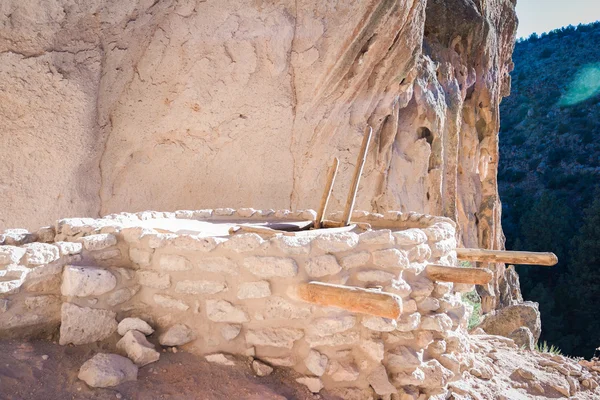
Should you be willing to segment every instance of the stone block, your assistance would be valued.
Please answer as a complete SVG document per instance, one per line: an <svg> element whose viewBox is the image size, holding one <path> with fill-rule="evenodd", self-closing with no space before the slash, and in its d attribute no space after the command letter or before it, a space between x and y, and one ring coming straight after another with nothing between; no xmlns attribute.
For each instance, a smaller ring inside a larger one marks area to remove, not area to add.
<svg viewBox="0 0 600 400"><path fill-rule="evenodd" d="M423 230L415 228L411 228L405 230L393 232L392 235L394 236L396 245L401 246L415 246L427 242L427 237Z"/></svg>
<svg viewBox="0 0 600 400"><path fill-rule="evenodd" d="M359 234L359 242L368 245L392 245L394 242L394 238L392 235L391 230L387 229L383 229L379 230L370 230L363 233Z"/></svg>
<svg viewBox="0 0 600 400"><path fill-rule="evenodd" d="M354 253L346 256L341 259L341 264L344 269L350 269L365 266L369 261L371 256L369 252L365 251L361 251L363 252Z"/></svg>
<svg viewBox="0 0 600 400"><path fill-rule="evenodd" d="M70 303L63 303L61 310L61 320L59 344L64 345L71 343L77 345L100 341L112 335L117 329L117 322L115 319L116 314L112 311L100 309L93 309L85 307L79 307Z"/></svg>
<svg viewBox="0 0 600 400"><path fill-rule="evenodd" d="M137 278L140 285L147 287L158 289L165 289L169 288L171 284L169 275L152 271L136 271Z"/></svg>
<svg viewBox="0 0 600 400"><path fill-rule="evenodd" d="M328 234L323 234L318 236L313 240L313 244L322 250L329 253L334 253L346 251L350 250L354 248L358 245L358 235L351 232L346 233Z"/></svg>
<svg viewBox="0 0 600 400"><path fill-rule="evenodd" d="M237 253L241 253L250 252L255 250L261 247L265 242L262 237L255 233L244 233L240 234L236 234L232 236L226 241L222 243L221 247L225 249L233 251Z"/></svg>
<svg viewBox="0 0 600 400"><path fill-rule="evenodd" d="M245 311L229 302L224 300L218 300L210 299L206 301L206 311L208 319L215 322L241 323L249 320L247 313Z"/></svg>
<svg viewBox="0 0 600 400"><path fill-rule="evenodd" d="M271 295L270 283L267 281L257 281L255 282L249 282L241 283L238 288L237 297L240 299L254 299L267 297Z"/></svg>
<svg viewBox="0 0 600 400"><path fill-rule="evenodd" d="M209 272L218 273L223 273L231 275L238 275L238 268L237 264L230 259L226 257L206 257L198 260L195 264L198 269Z"/></svg>
<svg viewBox="0 0 600 400"><path fill-rule="evenodd" d="M109 271L105 269L96 267L66 266L63 273L61 290L62 296L74 296L79 297L98 296L107 293L115 288L117 283L116 277Z"/></svg>
<svg viewBox="0 0 600 400"><path fill-rule="evenodd" d="M180 346L188 343L195 340L196 336L193 330L186 325L182 324L175 324L169 328L164 333L159 336L159 343L164 346Z"/></svg>
<svg viewBox="0 0 600 400"><path fill-rule="evenodd" d="M373 251L372 255L373 263L377 266L385 268L403 268L409 266L409 261L406 255L406 252L393 248L389 249Z"/></svg>
<svg viewBox="0 0 600 400"><path fill-rule="evenodd" d="M345 316L317 318L310 323L308 327L308 331L311 336L327 336L347 331L355 326L356 321L356 317L352 315L345 315Z"/></svg>
<svg viewBox="0 0 600 400"><path fill-rule="evenodd" d="M128 358L132 360L137 365L141 367L142 366L149 364L158 360L160 356L160 352L156 351L154 345L149 342L148 341L143 333L136 330L129 330L117 343L117 348L127 354Z"/></svg>
<svg viewBox="0 0 600 400"><path fill-rule="evenodd" d="M251 346L266 346L291 349L293 346L295 341L300 339L304 336L304 332L302 330L289 328L265 328L263 329L258 329L248 330L245 335L247 344Z"/></svg>
<svg viewBox="0 0 600 400"><path fill-rule="evenodd" d="M18 264L25 255L26 249L21 247L6 245L0 245L0 266L3 265L14 264Z"/></svg>
<svg viewBox="0 0 600 400"><path fill-rule="evenodd" d="M84 248L89 251L96 251L103 250L116 245L117 243L117 239L115 235L108 233L102 234L96 234L82 237L77 240L82 243Z"/></svg>
<svg viewBox="0 0 600 400"><path fill-rule="evenodd" d="M128 317L130 318L125 318L119 322L117 329L119 335L124 336L128 331L133 330L138 331L146 335L150 335L155 331L148 323L141 319L133 317Z"/></svg>
<svg viewBox="0 0 600 400"><path fill-rule="evenodd" d="M222 281L196 281L185 280L176 283L175 290L176 292L184 294L214 294L222 292L228 289L226 282Z"/></svg>
<svg viewBox="0 0 600 400"><path fill-rule="evenodd" d="M305 265L305 269L308 275L313 278L317 278L338 273L341 269L341 267L336 260L335 256L331 255L325 255L311 258L307 261Z"/></svg>
<svg viewBox="0 0 600 400"><path fill-rule="evenodd" d="M82 380L92 387L114 387L124 382L137 380L138 368L132 361L125 357L113 354L98 353L92 358L84 363L79 370L78 378Z"/></svg>
<svg viewBox="0 0 600 400"><path fill-rule="evenodd" d="M328 357L315 350L311 349L308 354L306 358L304 359L304 363L310 372L317 376L322 376L325 372L327 367L328 361Z"/></svg>
<svg viewBox="0 0 600 400"><path fill-rule="evenodd" d="M58 259L60 256L58 247L52 244L42 243L31 243L23 246L25 250L25 255L24 260L28 265L33 266L41 265L50 263Z"/></svg>
<svg viewBox="0 0 600 400"><path fill-rule="evenodd" d="M298 272L298 267L294 260L290 258L276 257L247 257L243 263L244 267L257 277L263 278L284 277L282 278L296 276Z"/></svg>
<svg viewBox="0 0 600 400"><path fill-rule="evenodd" d="M166 308L169 308L181 311L185 311L189 309L189 306L184 302L167 295L155 294L153 297L154 302L159 306Z"/></svg>
<svg viewBox="0 0 600 400"><path fill-rule="evenodd" d="M164 271L187 271L192 269L192 265L188 259L182 256L177 255L173 254L164 254L159 257L159 268Z"/></svg>

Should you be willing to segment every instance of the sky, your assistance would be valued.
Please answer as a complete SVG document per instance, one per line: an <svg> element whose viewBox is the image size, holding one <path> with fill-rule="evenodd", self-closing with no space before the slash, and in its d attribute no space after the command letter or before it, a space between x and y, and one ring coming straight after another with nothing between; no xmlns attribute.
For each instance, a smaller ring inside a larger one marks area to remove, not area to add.
<svg viewBox="0 0 600 400"><path fill-rule="evenodd" d="M531 33L535 32L539 34L571 24L576 26L580 23L584 24L600 20L600 0L517 0L517 4L516 9L519 22L517 37L528 37Z"/></svg>

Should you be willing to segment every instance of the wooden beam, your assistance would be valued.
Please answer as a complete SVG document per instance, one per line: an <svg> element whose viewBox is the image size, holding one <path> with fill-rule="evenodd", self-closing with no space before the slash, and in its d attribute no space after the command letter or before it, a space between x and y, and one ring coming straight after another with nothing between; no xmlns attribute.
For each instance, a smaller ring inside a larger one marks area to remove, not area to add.
<svg viewBox="0 0 600 400"><path fill-rule="evenodd" d="M355 202L360 180L364 166L369 145L372 135L372 128L368 126L368 132L364 136L354 173L346 204L342 221L344 225L349 225L355 203Z"/></svg>
<svg viewBox="0 0 600 400"><path fill-rule="evenodd" d="M457 248L456 250L458 259L462 260L480 262L492 262L514 264L536 265L551 266L557 264L558 260L557 256L553 253L549 252L544 253L538 252L512 251L492 250L469 248Z"/></svg>
<svg viewBox="0 0 600 400"><path fill-rule="evenodd" d="M329 169L327 176L326 184L318 211L316 219L314 226L317 229L321 227L329 200L331 195L337 172L339 164L339 158L335 157L332 165Z"/></svg>
<svg viewBox="0 0 600 400"><path fill-rule="evenodd" d="M467 268L446 266L433 264L428 264L425 269L426 274L431 280L445 282L449 282L470 284L485 285L491 281L493 277L492 272L486 269L480 268Z"/></svg>
<svg viewBox="0 0 600 400"><path fill-rule="evenodd" d="M391 293L381 292L376 290L330 284L319 282L310 282L301 284L296 287L296 293L299 298L307 302L327 307L337 307L348 311L382 317L395 320L399 318L402 312L402 299L398 296Z"/></svg>

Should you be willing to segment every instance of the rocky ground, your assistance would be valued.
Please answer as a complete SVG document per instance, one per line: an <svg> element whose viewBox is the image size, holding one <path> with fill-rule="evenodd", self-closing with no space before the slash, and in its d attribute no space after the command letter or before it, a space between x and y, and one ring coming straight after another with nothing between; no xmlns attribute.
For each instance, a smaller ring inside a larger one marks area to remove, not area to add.
<svg viewBox="0 0 600 400"><path fill-rule="evenodd" d="M77 378L80 366L98 352L110 352L113 348L107 344L98 344L75 346L61 346L55 343L39 340L30 342L10 341L2 340L0 344L0 399L54 400L81 399L106 400L111 399L204 399L208 400L225 399L283 400L288 399L336 399L323 393L316 395L311 394L305 386L295 382L293 375L281 369L275 371L270 376L256 377L246 360L239 360L236 366L227 366L208 362L204 358L180 351L176 353L169 352L163 353L158 361L139 369L137 380L123 383L114 388L91 388Z"/></svg>
<svg viewBox="0 0 600 400"><path fill-rule="evenodd" d="M313 395L302 385L296 382L294 374L277 368L270 376L258 377L252 371L249 359L237 359L234 366L222 365L182 351L161 353L159 361L140 368L137 380L123 383L114 388L91 388L77 378L80 366L94 354L111 351L114 345L109 343L78 346L60 346L56 343L38 340L29 342L0 341L0 399L9 399L187 399L338 399L324 392ZM600 399L599 379L600 363L573 360L562 356L518 349L510 339L489 335L472 335L470 339L473 352L468 354L473 367L464 372L461 380L450 384L449 399L487 399L502 400L559 398ZM396 397L401 400L414 400L409 393Z"/></svg>

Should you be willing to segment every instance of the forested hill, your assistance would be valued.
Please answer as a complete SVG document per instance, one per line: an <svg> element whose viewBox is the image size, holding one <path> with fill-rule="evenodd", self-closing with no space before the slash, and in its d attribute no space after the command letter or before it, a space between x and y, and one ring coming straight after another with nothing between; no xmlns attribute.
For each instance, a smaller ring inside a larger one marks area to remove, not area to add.
<svg viewBox="0 0 600 400"><path fill-rule="evenodd" d="M499 190L503 206L503 224L507 248L537 251L554 251L561 260L556 268L518 266L524 298L539 302L542 319L542 339L560 347L565 354L589 357L600 344L600 74L600 21L592 24L563 28L538 37L534 35L517 43L514 51L511 95L501 103Z"/></svg>

